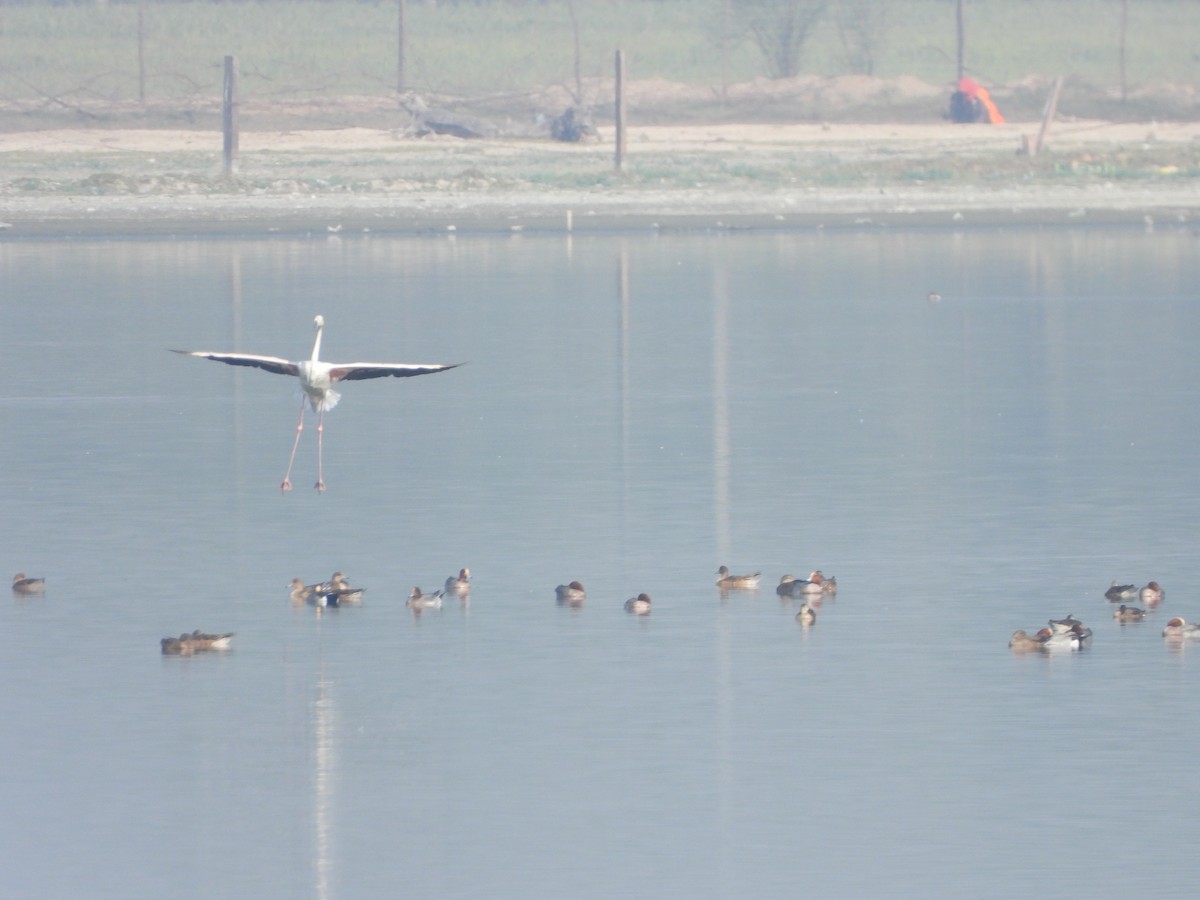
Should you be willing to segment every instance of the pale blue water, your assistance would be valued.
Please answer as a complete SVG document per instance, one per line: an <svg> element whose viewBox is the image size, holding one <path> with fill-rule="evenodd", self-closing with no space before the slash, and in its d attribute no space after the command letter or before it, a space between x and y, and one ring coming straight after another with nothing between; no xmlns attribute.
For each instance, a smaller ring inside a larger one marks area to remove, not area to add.
<svg viewBox="0 0 1200 900"><path fill-rule="evenodd" d="M1200 884L1194 859L1197 648L1170 649L1159 635L1169 614L1199 619L1200 260L1193 233L1077 232L665 235L97 241L0 243L2 568L47 576L47 596L1 603L0 896L17 898L744 896L1194 896ZM315 429L304 430L290 496L278 492L300 397L289 379L168 354L168 347L307 356L316 312L326 315L324 358L469 363L436 377L349 383L325 427L327 493L315 494ZM1050 659L1012 656L1008 636L1072 612L1096 631L1090 650ZM363 607L318 614L289 604L288 580L321 581L338 568L369 590ZM841 591L806 632L773 593L780 575L836 574ZM1102 592L1112 579L1165 585L1166 603L1143 625L1117 626ZM471 601L413 618L403 602L412 584L431 590L464 565L475 574ZM158 639L194 629L238 632L229 653L165 659ZM718 565L764 573L759 592L721 598L713 584ZM553 586L577 578L589 589L582 611L555 607ZM627 617L621 603L642 590L655 599L649 618Z"/></svg>

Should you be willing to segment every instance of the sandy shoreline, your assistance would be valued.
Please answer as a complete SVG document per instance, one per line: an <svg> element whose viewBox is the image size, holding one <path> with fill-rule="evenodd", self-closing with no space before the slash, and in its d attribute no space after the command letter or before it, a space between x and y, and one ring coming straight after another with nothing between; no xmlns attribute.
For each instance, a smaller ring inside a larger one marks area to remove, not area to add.
<svg viewBox="0 0 1200 900"><path fill-rule="evenodd" d="M440 198L420 205L382 198L210 198L45 198L4 202L0 239L148 234L185 236L228 235L395 233L582 233L612 231L957 228L1127 226L1191 227L1200 219L1200 202L1182 203L1174 192L1085 191L1032 195L1017 192L970 196L909 191L894 197L839 194L803 200L697 195L662 198L615 196L600 199L554 193L535 204L516 198Z"/></svg>
<svg viewBox="0 0 1200 900"><path fill-rule="evenodd" d="M1197 152L1200 127L1191 123L1129 124L1086 122L1057 125L1047 153L1021 162L1014 151L1035 125L955 126L949 124L692 126L631 128L625 172L615 175L612 144L581 146L534 140L470 141L402 138L391 132L360 128L325 131L243 133L236 179L220 176L219 136L207 131L83 129L0 134L0 234L4 239L101 235L309 234L720 229L991 227L1010 225L1064 226L1189 225L1200 215L1200 190L1170 162Z"/></svg>

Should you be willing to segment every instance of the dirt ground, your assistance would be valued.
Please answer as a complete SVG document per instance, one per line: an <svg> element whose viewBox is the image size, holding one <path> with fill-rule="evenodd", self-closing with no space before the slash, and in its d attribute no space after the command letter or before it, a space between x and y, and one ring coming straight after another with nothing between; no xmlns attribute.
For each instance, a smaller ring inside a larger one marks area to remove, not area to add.
<svg viewBox="0 0 1200 900"><path fill-rule="evenodd" d="M787 145L808 149L863 150L886 144L896 152L979 154L980 150L1017 153L1023 136L1036 138L1041 122L1009 122L1003 125L950 125L940 121L921 124L861 124L844 122L834 125L774 125L752 124L722 125L628 125L629 160L636 160L638 148L699 153L716 145L735 144L747 152ZM63 128L45 131L0 133L0 154L105 154L109 152L138 152L144 154L220 151L221 133L173 128ZM243 155L259 152L325 151L332 155L365 150L391 150L403 142L474 149L483 158L492 150L502 152L513 143L431 136L423 139L407 139L390 130L357 127L328 130L241 132L238 146ZM1157 122L1061 121L1051 126L1044 140L1048 148L1059 152L1099 146L1130 148L1146 144L1193 146L1200 143L1200 122ZM612 153L612 129L607 127L601 140ZM572 151L581 145L547 145L546 150Z"/></svg>
<svg viewBox="0 0 1200 900"><path fill-rule="evenodd" d="M800 148L834 148L849 153L881 143L893 144L899 152L917 150L925 154L988 151L1017 152L1022 134L1036 137L1041 123L1009 123L998 126L933 123L908 123L629 125L628 145L633 159L639 147L694 152L720 144L735 144L748 150L788 145ZM219 152L222 135L208 131L176 129L121 129L73 128L0 134L0 153L132 153ZM1060 152L1098 145L1133 147L1147 143L1191 145L1200 143L1200 123L1121 123L1101 121L1076 121L1051 125L1045 145ZM239 146L241 153L314 151L343 152L395 149L402 138L393 130L357 128L241 132ZM466 141L435 136L410 142L473 147L486 158L490 147L509 148L513 142ZM569 152L577 145L561 144L557 148ZM605 131L611 153L611 128Z"/></svg>
<svg viewBox="0 0 1200 900"><path fill-rule="evenodd" d="M1041 154L1021 153L1038 135L1038 118L998 125L953 125L932 115L940 96L908 86L905 97L920 99L929 113L924 121L827 121L649 125L652 115L631 118L622 167L616 168L613 127L601 123L599 142L567 145L537 134L473 140L442 136L416 137L399 127L242 128L236 170L227 176L221 169L221 133L213 128L55 127L0 132L0 237L133 232L184 234L290 232L583 230L665 228L850 228L1116 224L1192 226L1200 211L1200 124L1186 121L1109 121L1062 116L1051 124Z"/></svg>

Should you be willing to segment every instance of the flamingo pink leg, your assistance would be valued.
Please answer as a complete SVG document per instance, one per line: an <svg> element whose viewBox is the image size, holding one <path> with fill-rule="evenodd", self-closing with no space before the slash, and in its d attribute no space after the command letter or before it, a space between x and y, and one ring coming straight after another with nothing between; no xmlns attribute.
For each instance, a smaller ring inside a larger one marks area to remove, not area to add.
<svg viewBox="0 0 1200 900"><path fill-rule="evenodd" d="M280 487L282 492L287 492L292 490L292 485L290 481L290 474L294 461L303 426L305 397L301 397L300 414L296 431L296 435L290 455L286 473Z"/></svg>
<svg viewBox="0 0 1200 900"><path fill-rule="evenodd" d="M318 476L315 488L319 493L325 491L325 484L323 480L323 464L322 460L323 450L323 419L324 409L319 412L317 431L318 445Z"/></svg>

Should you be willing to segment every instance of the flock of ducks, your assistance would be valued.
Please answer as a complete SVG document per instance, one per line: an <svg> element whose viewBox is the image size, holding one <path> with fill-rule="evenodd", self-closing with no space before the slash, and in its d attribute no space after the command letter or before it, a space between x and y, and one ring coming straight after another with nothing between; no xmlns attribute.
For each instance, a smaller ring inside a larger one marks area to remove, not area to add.
<svg viewBox="0 0 1200 900"><path fill-rule="evenodd" d="M1018 653L1076 651L1090 645L1094 632L1071 614L1063 619L1052 619L1032 635L1023 630L1014 631L1009 642L1009 648ZM294 605L306 604L321 608L360 604L366 589L351 586L343 572L337 571L325 582L306 584L298 577L290 583L290 597ZM816 569L804 580L791 575L782 576L776 590L778 597L803 599L795 620L805 626L814 624L821 598L837 594L837 580ZM1106 600L1120 605L1113 612L1113 619L1122 624L1142 622L1148 611L1122 602L1137 599L1152 610L1162 603L1166 593L1155 580L1140 588L1133 584L1121 584L1114 580L1105 593ZM471 572L466 567L446 579L442 589L427 594L414 585L406 603L416 616L425 609L440 609L445 596L468 601L471 587ZM213 634L197 631L160 639L162 654L190 656L198 652L227 649L235 633ZM726 565L718 568L716 584L721 592L758 590L762 573L732 574ZM1165 639L1200 639L1200 625L1178 616L1169 619L1161 632ZM586 601L586 590L579 580L555 587L557 605L578 608ZM28 576L21 571L12 577L12 592L19 596L42 595L45 590L45 579ZM634 615L648 615L653 607L649 594L641 593L625 601L623 610Z"/></svg>
<svg viewBox="0 0 1200 900"><path fill-rule="evenodd" d="M783 576L776 591L779 596L805 598L795 619L803 624L813 624L816 617L814 606L819 605L819 597L837 594L837 578L828 578L819 571L813 571L805 580L789 575ZM347 602L345 592L349 587L342 573L337 572L325 583L305 586L299 578L293 580L291 597L296 604L307 603L318 606L337 606ZM444 596L469 599L471 581L469 569L463 567L457 575L447 578L442 589L427 594L418 586L413 586L407 601L408 607L418 614L421 610L441 608ZM726 566L721 566L717 573L716 586L723 592L742 590L757 590L761 577L760 573L734 575ZM587 599L586 589L580 581L574 580L555 588L556 604L579 609ZM623 607L630 615L650 615L653 600L644 592L625 601ZM361 599L362 589L358 589L353 602Z"/></svg>
<svg viewBox="0 0 1200 900"><path fill-rule="evenodd" d="M777 596L784 597L802 598L802 603L795 617L796 621L805 626L815 624L816 616L814 605L819 605L823 597L837 595L837 581L835 576L825 577L821 571L817 570L810 573L807 579L799 579L791 575L782 576L776 590Z"/></svg>
<svg viewBox="0 0 1200 900"><path fill-rule="evenodd" d="M1021 630L1014 632L1008 646L1016 652L1051 652L1065 650L1079 650L1091 644L1092 630L1070 614L1063 619L1049 621L1048 627L1041 629L1032 636Z"/></svg>
<svg viewBox="0 0 1200 900"><path fill-rule="evenodd" d="M582 607L587 597L586 590L580 581L575 580L567 584L560 584L555 588L556 602L559 606L578 608ZM652 607L652 599L648 594L643 592L625 601L623 607L626 612L635 615L649 615Z"/></svg>
<svg viewBox="0 0 1200 900"><path fill-rule="evenodd" d="M445 581L442 589L429 593L424 593L419 586L414 586L411 591L406 605L416 614L425 609L441 609L443 597L448 596L464 600L469 599L470 589L470 570L464 567L459 572L457 576L449 576Z"/></svg>
<svg viewBox="0 0 1200 900"><path fill-rule="evenodd" d="M319 607L336 607L361 603L366 589L351 587L341 571L333 573L329 581L316 584L305 585L301 579L295 577L290 584L290 595L294 604L299 605L305 603Z"/></svg>
<svg viewBox="0 0 1200 900"><path fill-rule="evenodd" d="M329 581L306 585L300 578L293 578L290 587L290 597L295 605L308 604L319 608L358 604L362 602L365 588L351 587L345 575L341 571L333 573ZM461 568L458 574L447 578L442 589L426 594L418 585L412 588L406 605L415 612L427 609L441 609L443 596L450 596L465 599L469 597L471 580L469 568Z"/></svg>
<svg viewBox="0 0 1200 900"><path fill-rule="evenodd" d="M1010 638L1009 647L1017 653L1035 652L1076 651L1090 645L1093 635L1091 629L1070 614L1066 618L1049 621L1047 626L1030 635L1024 630L1015 631ZM1133 584L1121 584L1115 579L1105 593L1106 600L1120 605L1113 611L1113 619L1122 624L1142 622L1146 617L1148 610L1128 605L1122 601L1138 599L1151 611L1165 599L1165 592L1155 580L1140 588ZM1162 635L1168 639L1200 638L1200 625L1188 623L1181 617L1171 617L1163 628Z"/></svg>
<svg viewBox="0 0 1200 900"><path fill-rule="evenodd" d="M343 572L337 571L325 582L306 584L299 578L293 578L289 586L291 599L294 605L310 605L321 609L362 603L365 588L351 586ZM823 596L837 594L837 578L824 576L818 569L802 580L791 575L783 575L775 592L782 598L803 598L795 619L805 626L814 624L816 619L815 606L819 606ZM406 605L418 616L423 610L441 608L444 596L468 601L471 587L470 570L464 567L458 573L447 578L442 589L427 594L418 586L413 586ZM197 630L175 637L163 637L160 642L163 655L190 656L200 652L228 649L235 633L212 634ZM757 590L761 577L760 573L734 574L723 564L718 570L716 584L723 594L730 591ZM584 586L578 580L555 587L557 605L577 608L582 606L587 596ZM27 596L44 594L45 579L29 577L18 572L13 578L12 589L15 595ZM652 598L644 592L625 601L623 610L633 615L650 615Z"/></svg>
<svg viewBox="0 0 1200 900"><path fill-rule="evenodd" d="M557 605L574 608L582 607L587 597L586 590L580 581L575 580L567 584L560 584L555 589L556 601ZM644 616L650 614L652 606L652 598L644 592L625 600L623 607L627 613Z"/></svg>
<svg viewBox="0 0 1200 900"><path fill-rule="evenodd" d="M365 588L351 588L344 574L336 571L327 582L306 585L299 577L292 580L290 597L295 605L307 604L319 607L334 607L361 602ZM464 567L455 575L449 576L441 589L427 593L418 586L412 588L405 604L416 616L425 610L442 608L444 598L455 598L465 601L469 600L471 585L470 569ZM586 599L586 590L578 580L556 587L557 604L579 608ZM639 615L649 615L652 601L648 594L642 593L624 602L625 611ZM744 579L748 576L733 576ZM753 586L743 582L742 586Z"/></svg>
<svg viewBox="0 0 1200 900"><path fill-rule="evenodd" d="M821 596L837 594L837 578L827 578L819 571L814 571L805 579L798 579L791 575L783 575L775 592L781 597L800 597L805 598L796 617L797 621L805 625L814 624L816 617L814 606L819 605ZM732 574L727 566L723 565L718 570L716 584L723 595L733 591L753 591L758 589L762 573ZM576 580L555 587L556 603L561 606L580 608L587 598L586 590L580 581ZM628 613L638 615L648 615L652 608L652 599L647 593L642 593L625 601L623 609Z"/></svg>
<svg viewBox="0 0 1200 900"><path fill-rule="evenodd" d="M197 630L175 637L165 637L160 641L163 655L173 655L190 656L200 652L227 649L235 633L213 634ZM45 593L45 578L28 577L25 573L21 572L13 576L12 591L16 596L39 596Z"/></svg>

